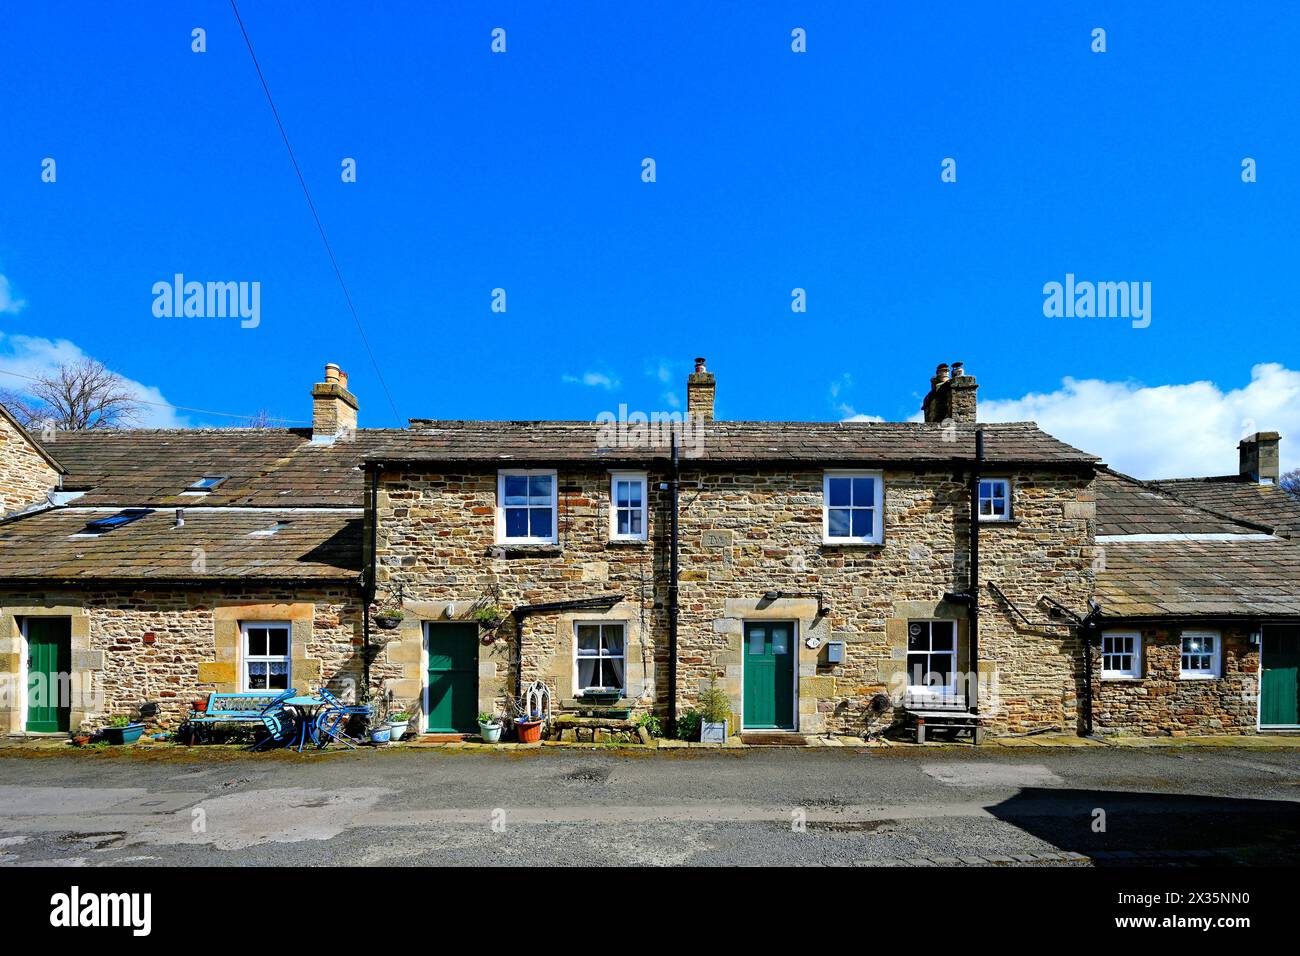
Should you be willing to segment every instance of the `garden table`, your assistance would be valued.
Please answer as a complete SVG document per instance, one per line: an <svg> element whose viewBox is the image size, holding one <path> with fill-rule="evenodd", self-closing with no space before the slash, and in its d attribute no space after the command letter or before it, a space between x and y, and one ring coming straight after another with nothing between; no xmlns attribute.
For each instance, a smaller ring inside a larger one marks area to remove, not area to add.
<svg viewBox="0 0 1300 956"><path fill-rule="evenodd" d="M294 708L298 713L299 717L298 740L298 752L301 753L310 735L313 744L318 743L316 736L316 719L320 709L327 703L323 698L307 695L290 697L282 702L284 706Z"/></svg>

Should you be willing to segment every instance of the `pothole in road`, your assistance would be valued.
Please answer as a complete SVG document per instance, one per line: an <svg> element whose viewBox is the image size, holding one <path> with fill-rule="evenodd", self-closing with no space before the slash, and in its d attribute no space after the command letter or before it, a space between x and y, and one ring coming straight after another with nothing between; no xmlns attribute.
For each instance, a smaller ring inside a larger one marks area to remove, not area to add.
<svg viewBox="0 0 1300 956"><path fill-rule="evenodd" d="M562 780L569 783L600 784L607 782L612 774L609 768L597 767L578 769L563 775Z"/></svg>
<svg viewBox="0 0 1300 956"><path fill-rule="evenodd" d="M889 821L876 820L843 821L823 820L821 821L808 821L806 825L808 830L835 833L863 833L888 832L894 828Z"/></svg>
<svg viewBox="0 0 1300 956"><path fill-rule="evenodd" d="M60 842L69 843L79 843L99 851L124 844L125 836L124 832L110 832L86 833L70 832L60 837Z"/></svg>

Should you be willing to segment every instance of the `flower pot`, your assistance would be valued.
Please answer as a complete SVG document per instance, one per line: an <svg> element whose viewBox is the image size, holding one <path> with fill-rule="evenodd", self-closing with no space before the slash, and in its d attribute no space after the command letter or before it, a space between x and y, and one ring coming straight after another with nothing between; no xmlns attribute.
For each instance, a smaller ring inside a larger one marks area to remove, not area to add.
<svg viewBox="0 0 1300 956"><path fill-rule="evenodd" d="M707 743L726 743L727 735L728 722L724 720L721 722L706 722L702 721L700 725L700 741Z"/></svg>
<svg viewBox="0 0 1300 956"><path fill-rule="evenodd" d="M384 630L391 630L396 629L402 622L402 617L380 617L376 616L373 620L377 627Z"/></svg>
<svg viewBox="0 0 1300 956"><path fill-rule="evenodd" d="M596 688L591 688L583 692L581 699L583 703L587 703L599 706L608 706L614 704L623 697L622 691L616 689Z"/></svg>
<svg viewBox="0 0 1300 956"><path fill-rule="evenodd" d="M372 743L377 744L386 744L390 742L391 736L391 732L388 726L374 728L370 732L370 738Z"/></svg>
<svg viewBox="0 0 1300 956"><path fill-rule="evenodd" d="M79 747L87 746L91 740L91 735L87 734L78 734L72 737L72 742L74 746Z"/></svg>
<svg viewBox="0 0 1300 956"><path fill-rule="evenodd" d="M191 702L191 708L193 712L200 713L206 712L208 704L208 698L204 698L196 699Z"/></svg>
<svg viewBox="0 0 1300 956"><path fill-rule="evenodd" d="M104 738L108 743L118 745L133 743L139 739L144 729L144 725L137 723L118 727L108 727L104 729L103 734Z"/></svg>
<svg viewBox="0 0 1300 956"><path fill-rule="evenodd" d="M388 726L390 731L391 742L397 742L406 733L409 721L405 720L398 721L394 720L389 722Z"/></svg>
<svg viewBox="0 0 1300 956"><path fill-rule="evenodd" d="M519 743L535 743L540 741L541 737L541 732L542 720L538 719L536 720L522 721L515 721L515 725Z"/></svg>
<svg viewBox="0 0 1300 956"><path fill-rule="evenodd" d="M480 734L484 743L495 743L499 742L502 734L502 724L498 722L492 723L479 723Z"/></svg>

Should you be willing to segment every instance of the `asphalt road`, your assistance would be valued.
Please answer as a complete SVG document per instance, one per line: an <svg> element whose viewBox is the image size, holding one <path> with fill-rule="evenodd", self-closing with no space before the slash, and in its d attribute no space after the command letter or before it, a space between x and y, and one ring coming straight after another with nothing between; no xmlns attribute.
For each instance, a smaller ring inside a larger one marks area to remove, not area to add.
<svg viewBox="0 0 1300 956"><path fill-rule="evenodd" d="M902 862L960 865L1300 864L1300 751L1243 751L1215 749L972 749L668 751L637 753L548 749L494 754L426 750L301 755L201 751L154 753L67 753L0 757L0 865L214 865L521 865L897 865Z"/></svg>

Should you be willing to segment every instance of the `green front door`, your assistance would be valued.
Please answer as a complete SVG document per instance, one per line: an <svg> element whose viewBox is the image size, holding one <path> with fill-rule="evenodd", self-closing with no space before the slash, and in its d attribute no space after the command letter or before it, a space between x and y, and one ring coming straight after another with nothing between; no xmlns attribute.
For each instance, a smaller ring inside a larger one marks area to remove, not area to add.
<svg viewBox="0 0 1300 956"><path fill-rule="evenodd" d="M794 679L795 667L794 626L789 623L747 623L745 627L743 717L744 729L795 729L794 710Z"/></svg>
<svg viewBox="0 0 1300 956"><path fill-rule="evenodd" d="M428 660L428 733L475 733L478 729L478 626L474 624L448 624L427 624Z"/></svg>
<svg viewBox="0 0 1300 956"><path fill-rule="evenodd" d="M1261 684L1260 693L1260 723L1262 727L1300 727L1300 627L1265 627L1262 636Z"/></svg>
<svg viewBox="0 0 1300 956"><path fill-rule="evenodd" d="M69 730L70 699L70 619L61 617L28 617L24 626L28 658L26 731L31 732L65 732Z"/></svg>

